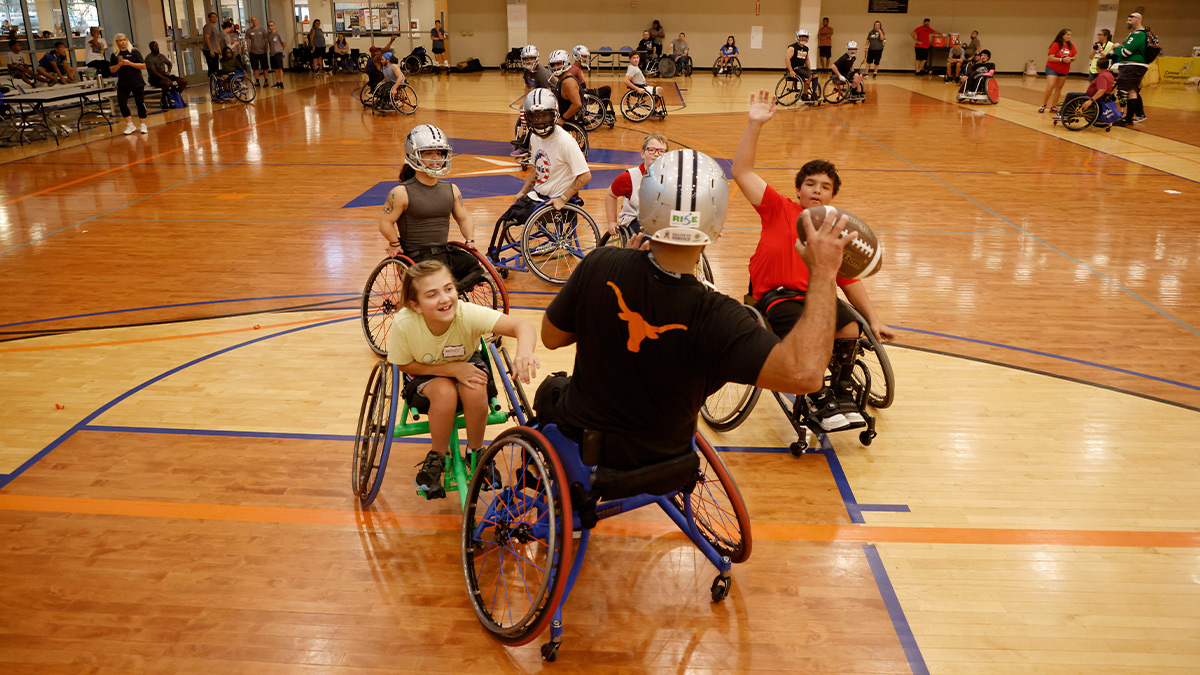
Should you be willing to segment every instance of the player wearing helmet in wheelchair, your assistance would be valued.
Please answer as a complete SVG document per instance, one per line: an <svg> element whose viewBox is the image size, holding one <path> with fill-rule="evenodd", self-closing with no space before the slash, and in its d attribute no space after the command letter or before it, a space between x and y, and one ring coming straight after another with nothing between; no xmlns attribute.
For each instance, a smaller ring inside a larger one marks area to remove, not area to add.
<svg viewBox="0 0 1200 675"><path fill-rule="evenodd" d="M787 75L790 79L798 81L801 89L801 100L805 101L820 98L820 93L816 86L812 72L808 45L809 35L807 29L800 29L795 33L796 41L788 46L786 56Z"/></svg>
<svg viewBox="0 0 1200 675"><path fill-rule="evenodd" d="M995 72L995 65L990 61L991 55L990 50L982 49L964 64L959 80L962 84L959 94L960 97L980 95L981 86L986 79L992 77Z"/></svg>
<svg viewBox="0 0 1200 675"><path fill-rule="evenodd" d="M584 92L596 95L608 107L611 96L611 87L606 85L596 88L588 88L584 71L590 68L590 52L585 45L577 45L572 50L572 64L569 71L579 82Z"/></svg>
<svg viewBox="0 0 1200 675"><path fill-rule="evenodd" d="M846 52L834 62L833 67L834 74L841 82L845 82L851 89L847 100L852 102L865 100L865 94L862 81L862 75L854 69L854 65L858 49L857 41L849 41L846 46Z"/></svg>
<svg viewBox="0 0 1200 675"><path fill-rule="evenodd" d="M749 265L752 297L775 333L785 336L800 316L808 316L812 288L810 265L792 249L797 241L796 220L809 208L831 204L840 189L840 178L833 163L820 160L807 162L795 176L795 192L798 203L781 195L754 171L756 148L762 128L775 114L777 107L767 91L761 91L752 103L746 128L737 148L731 174L744 195L760 216L762 227L760 238ZM866 425L854 402L852 374L860 330L852 312L839 304L836 313L837 332L830 364L833 386L821 389L811 400L819 425L828 432ZM838 278L837 283L849 301L867 320L871 329L880 340L891 341L895 336L875 311L861 280Z"/></svg>
<svg viewBox="0 0 1200 675"><path fill-rule="evenodd" d="M553 90L557 88L557 80L548 68L539 63L540 53L535 45L527 45L521 49L520 55L523 68L523 78L526 96L533 91L539 89L549 89ZM517 135L511 142L515 147L512 156L517 157L526 155L529 151L529 129L525 116L524 109L519 115L519 122L517 126Z"/></svg>
<svg viewBox="0 0 1200 675"><path fill-rule="evenodd" d="M388 193L378 224L380 232L388 242L391 255L405 255L416 261L435 256L449 264L455 277L461 280L476 270L479 266L474 258L460 251L461 255L454 255L446 247L449 236L449 220L452 215L466 245L474 249L474 222L463 203L462 194L457 186L439 179L450 172L453 150L445 134L436 126L425 124L412 129L405 139L405 164L400 175L400 183Z"/></svg>
<svg viewBox="0 0 1200 675"><path fill-rule="evenodd" d="M537 409L540 424L556 423L565 436L583 444L585 463L626 470L657 464L689 452L699 410L707 397L727 382L752 383L779 391L803 393L819 388L831 350L836 292L833 280L848 238L839 237L847 221L816 223L804 216L808 244L796 248L812 268L809 307L783 340L760 327L736 300L707 289L692 273L706 245L719 238L728 206L729 185L716 161L693 150L675 150L652 163L639 189L639 218L643 231L627 249L599 248L584 258L547 310L540 329L543 343L549 350L576 344L573 375L554 396L540 388L536 399L555 403ZM600 455L587 460L589 443Z"/></svg>
<svg viewBox="0 0 1200 675"><path fill-rule="evenodd" d="M584 89L582 81L571 71L571 56L564 50L553 51L547 61L551 72L557 80L554 88L558 103L560 119L569 120L575 120L580 117L584 107L583 100Z"/></svg>
<svg viewBox="0 0 1200 675"><path fill-rule="evenodd" d="M537 207L548 200L559 211L570 201L575 200L579 192L592 177L586 159L575 138L558 124L558 102L554 92L548 89L534 89L525 98L521 109L529 131L530 161L533 169L514 201L500 221L519 223L525 222Z"/></svg>
<svg viewBox="0 0 1200 675"><path fill-rule="evenodd" d="M651 133L643 139L640 152L643 161L639 166L630 168L619 174L613 181L605 195L606 231L609 235L616 236L620 228L627 228L633 235L641 231L638 219L638 204L640 184L646 173L647 168L659 157L669 152L668 139L661 133Z"/></svg>

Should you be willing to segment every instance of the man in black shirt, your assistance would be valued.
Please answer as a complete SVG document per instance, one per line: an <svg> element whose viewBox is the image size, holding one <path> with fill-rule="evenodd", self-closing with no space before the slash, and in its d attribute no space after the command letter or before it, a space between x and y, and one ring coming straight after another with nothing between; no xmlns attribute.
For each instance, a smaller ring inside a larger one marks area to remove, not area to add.
<svg viewBox="0 0 1200 675"><path fill-rule="evenodd" d="M860 101L865 99L865 93L863 89L861 74L855 71L854 65L858 48L857 42L851 41L846 44L846 53L837 59L833 66L834 75L850 85L849 101Z"/></svg>
<svg viewBox="0 0 1200 675"><path fill-rule="evenodd" d="M707 397L729 381L751 384L777 391L801 394L819 390L832 349L836 294L834 280L844 247L853 237L841 238L846 220L812 223L808 211L800 215L808 245L796 245L812 272L804 315L783 341L759 326L736 300L709 290L692 275L704 247L720 235L728 204L728 183L716 161L693 150L676 150L651 164L639 187L639 218L643 231L631 244L638 247L649 235L649 250L599 248L585 257L545 313L541 332L544 345L552 350L576 343L575 370L552 416L566 436L578 441L586 429L604 434L602 465L625 470L657 463L686 452L695 431L699 410Z"/></svg>
<svg viewBox="0 0 1200 675"><path fill-rule="evenodd" d="M645 30L636 50L641 54L642 70L644 71L648 69L651 62L656 63L661 53L661 44L657 42L651 35L649 30Z"/></svg>

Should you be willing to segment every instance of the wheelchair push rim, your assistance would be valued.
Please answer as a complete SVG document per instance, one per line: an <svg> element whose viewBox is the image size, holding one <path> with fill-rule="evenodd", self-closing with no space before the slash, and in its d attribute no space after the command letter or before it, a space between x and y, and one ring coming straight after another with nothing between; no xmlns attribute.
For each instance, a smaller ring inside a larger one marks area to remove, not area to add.
<svg viewBox="0 0 1200 675"><path fill-rule="evenodd" d="M694 437L697 448L701 455L700 464L700 479L691 493L677 493L672 498L672 503L681 513L685 513L684 499L690 499L694 519L700 535L722 555L728 557L732 563L741 563L749 558L752 548L751 525L740 491L720 456L704 436L698 433Z"/></svg>
<svg viewBox="0 0 1200 675"><path fill-rule="evenodd" d="M548 625L562 602L572 558L572 514L568 481L559 459L544 436L528 427L518 427L504 431L482 454L469 488L462 529L462 560L468 595L479 620L494 637L508 645L519 646L534 640Z"/></svg>
<svg viewBox="0 0 1200 675"><path fill-rule="evenodd" d="M522 230L521 241L521 254L527 270L544 281L558 285L563 285L583 257L598 246L600 239L598 228L587 212L573 204L567 204L560 210L555 210L551 204L545 204L534 211Z"/></svg>
<svg viewBox="0 0 1200 675"><path fill-rule="evenodd" d="M803 81L790 78L785 74L777 84L775 90L775 95L779 105L790 107L799 101L803 91Z"/></svg>
<svg viewBox="0 0 1200 675"><path fill-rule="evenodd" d="M385 361L379 361L370 374L362 402L356 431L351 470L352 490L364 506L369 506L375 499L381 486L392 443L392 431L399 395L399 376L397 367Z"/></svg>
<svg viewBox="0 0 1200 675"><path fill-rule="evenodd" d="M621 111L623 116L628 120L634 122L641 122L649 118L653 110L653 97L648 94L632 90L630 90L621 98Z"/></svg>
<svg viewBox="0 0 1200 675"><path fill-rule="evenodd" d="M360 316L365 337L374 352L380 356L385 356L387 352L386 340L395 313L401 309L400 289L405 271L413 262L405 257L393 257L380 262L372 272L368 279L362 295Z"/></svg>

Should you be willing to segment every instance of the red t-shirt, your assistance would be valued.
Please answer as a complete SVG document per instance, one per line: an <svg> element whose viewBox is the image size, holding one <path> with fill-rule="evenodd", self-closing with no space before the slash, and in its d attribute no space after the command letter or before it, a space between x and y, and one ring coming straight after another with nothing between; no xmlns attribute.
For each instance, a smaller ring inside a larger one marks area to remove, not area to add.
<svg viewBox="0 0 1200 675"><path fill-rule="evenodd" d="M936 33L936 30L923 24L915 29L916 37L916 47L923 48L929 48L929 36Z"/></svg>
<svg viewBox="0 0 1200 675"><path fill-rule="evenodd" d="M1073 44L1060 45L1056 42L1051 44L1048 50L1048 56L1047 67L1054 72L1063 75L1067 75L1070 71L1072 64L1067 62L1060 62L1058 58L1074 57L1077 53L1077 51Z"/></svg>
<svg viewBox="0 0 1200 675"><path fill-rule="evenodd" d="M610 187L611 194L629 199L632 195L632 179L627 171L622 171L614 180ZM640 171L644 175L647 170L644 163L639 166Z"/></svg>
<svg viewBox="0 0 1200 675"><path fill-rule="evenodd" d="M807 291L809 275L808 268L795 248L798 237L796 222L803 209L796 203L778 193L775 189L768 185L764 193L762 201L755 209L760 216L762 228L758 244L750 259L749 268L753 296L757 301L768 291L782 286L792 290ZM842 287L859 280L837 277L837 286Z"/></svg>
<svg viewBox="0 0 1200 675"><path fill-rule="evenodd" d="M1102 70L1092 82L1087 87L1086 94L1089 98L1094 96L1097 92L1102 91L1106 93L1112 93L1112 90L1115 86L1115 78L1110 70Z"/></svg>

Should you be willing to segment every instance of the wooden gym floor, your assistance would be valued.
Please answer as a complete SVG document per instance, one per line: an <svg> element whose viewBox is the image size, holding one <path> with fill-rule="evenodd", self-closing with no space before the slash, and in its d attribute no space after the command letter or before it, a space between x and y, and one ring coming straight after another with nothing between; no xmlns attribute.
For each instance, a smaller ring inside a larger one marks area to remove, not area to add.
<svg viewBox="0 0 1200 675"><path fill-rule="evenodd" d="M457 504L419 500L409 483L422 443L398 444L379 501L359 511L349 490L350 438L372 357L355 318L361 285L385 249L374 227L380 188L398 174L404 135L414 123L436 123L457 141L454 171L484 238L519 184L505 151L521 86L513 75L413 77L422 106L414 118L372 118L350 98L353 79L297 77L248 106L194 107L153 116L148 137L99 134L1 151L4 192L0 215L0 406L0 596L0 670L6 672L485 672L1180 673L1200 670L1200 467L1200 243L1195 234L1200 145L1195 88L1150 90L1143 130L1067 132L1036 111L1044 81L1001 78L1002 103L992 108L955 105L952 85L897 74L869 81L866 105L780 111L760 146L758 170L783 193L800 164L818 156L837 162L845 185L836 202L865 218L886 242L885 268L868 282L872 299L900 338L889 350L897 377L897 403L879 414L879 439L864 448L853 434L834 434L822 452L795 459L784 450L794 436L776 405L764 397L745 426L712 437L739 481L754 523L755 548L722 605L708 602L712 569L660 516L645 510L602 524L566 615L566 639L557 664L542 664L536 645L506 649L481 630L466 599L459 558ZM627 166L645 133L656 131L719 158L732 159L751 92L773 87L778 75L752 72L730 82L700 74L668 83L673 111L666 119L593 133L595 174ZM726 234L709 251L721 290L740 298L759 221L735 189ZM517 314L535 323L554 290L521 273L509 280ZM571 354L541 352L545 372L569 368ZM593 214L602 214L602 179L583 193Z"/></svg>

